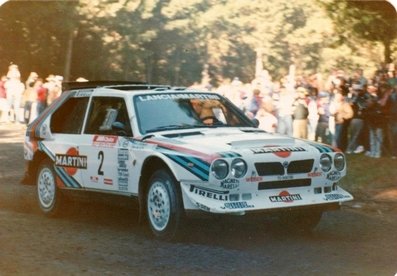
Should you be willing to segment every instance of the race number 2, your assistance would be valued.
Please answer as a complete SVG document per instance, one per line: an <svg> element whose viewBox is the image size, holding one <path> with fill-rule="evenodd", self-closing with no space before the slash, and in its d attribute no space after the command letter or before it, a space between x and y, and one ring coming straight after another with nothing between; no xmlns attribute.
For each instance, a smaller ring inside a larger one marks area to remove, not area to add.
<svg viewBox="0 0 397 276"><path fill-rule="evenodd" d="M104 173L102 169L104 158L104 153L103 151L99 151L98 154L98 160L100 160L100 163L98 169L98 175L104 175Z"/></svg>

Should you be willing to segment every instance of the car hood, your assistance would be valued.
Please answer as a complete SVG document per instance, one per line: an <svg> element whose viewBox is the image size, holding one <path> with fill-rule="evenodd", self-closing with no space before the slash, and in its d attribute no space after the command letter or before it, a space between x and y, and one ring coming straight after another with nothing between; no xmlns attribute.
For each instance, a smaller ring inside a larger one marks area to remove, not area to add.
<svg viewBox="0 0 397 276"><path fill-rule="evenodd" d="M226 128L219 128L215 129L208 129L189 131L167 132L157 134L150 138L150 142L166 148L191 150L190 154L199 153L212 155L212 154L229 152L230 151L242 154L245 152L256 153L260 153L260 151L267 151L276 152L289 151L287 152L300 151L311 152L316 149L321 151L319 147L332 151L329 147L309 141L297 139L282 135L272 134L253 128L230 129Z"/></svg>

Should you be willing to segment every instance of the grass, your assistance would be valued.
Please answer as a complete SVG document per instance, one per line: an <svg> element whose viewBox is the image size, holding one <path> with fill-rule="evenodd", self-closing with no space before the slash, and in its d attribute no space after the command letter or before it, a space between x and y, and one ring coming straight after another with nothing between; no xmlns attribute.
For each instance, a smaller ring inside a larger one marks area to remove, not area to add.
<svg viewBox="0 0 397 276"><path fill-rule="evenodd" d="M377 159L368 157L363 154L347 155L347 174L340 182L340 186L341 186L353 194L371 194L371 191L378 190L385 190L393 188L397 189L397 160L394 160L389 157L384 157Z"/></svg>

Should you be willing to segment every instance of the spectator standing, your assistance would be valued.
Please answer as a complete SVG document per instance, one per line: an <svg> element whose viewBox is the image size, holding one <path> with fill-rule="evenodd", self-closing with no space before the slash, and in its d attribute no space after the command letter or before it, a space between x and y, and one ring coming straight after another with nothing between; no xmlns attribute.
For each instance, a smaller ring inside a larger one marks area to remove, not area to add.
<svg viewBox="0 0 397 276"><path fill-rule="evenodd" d="M251 98L248 110L251 114L255 117L256 114L260 108L262 103L262 98L261 91L258 89L254 89L252 93L252 98Z"/></svg>
<svg viewBox="0 0 397 276"><path fill-rule="evenodd" d="M298 87L296 91L297 91L297 97L293 105L293 136L296 138L307 139L308 137L308 118L309 112L307 102L307 97L308 93L306 89L302 87Z"/></svg>
<svg viewBox="0 0 397 276"><path fill-rule="evenodd" d="M269 101L263 101L260 108L257 113L255 117L259 122L259 128L264 130L267 132L271 133L275 133L276 132L277 124L277 118L272 114L273 110L273 106L271 102Z"/></svg>
<svg viewBox="0 0 397 276"><path fill-rule="evenodd" d="M5 83L7 79L8 78L4 75L2 75L0 81L0 123L5 123L9 121L9 108L5 86Z"/></svg>
<svg viewBox="0 0 397 276"><path fill-rule="evenodd" d="M310 94L308 100L308 109L309 113L308 118L308 138L311 140L315 140L315 136L318 120L319 118L317 104L317 97L318 92L317 88L312 87L310 90Z"/></svg>
<svg viewBox="0 0 397 276"><path fill-rule="evenodd" d="M276 107L278 123L277 128L277 133L283 134L285 135L292 136L293 134L293 130L292 117L293 111L294 95L293 93L288 91L286 87L281 87L280 90L277 105Z"/></svg>
<svg viewBox="0 0 397 276"><path fill-rule="evenodd" d="M345 152L347 146L348 134L348 128L350 120L353 116L353 110L350 104L346 101L342 91L335 94L335 98L333 103L330 107L330 113L334 115L335 121L335 133L333 145Z"/></svg>
<svg viewBox="0 0 397 276"><path fill-rule="evenodd" d="M392 160L397 158L397 82L394 86L392 91L389 97L388 102L389 108L388 106L389 114L389 127L391 135L392 156Z"/></svg>
<svg viewBox="0 0 397 276"><path fill-rule="evenodd" d="M43 86L48 90L47 95L46 104L47 106L51 104L56 98L60 96L61 92L63 77L58 75L54 76L52 76Z"/></svg>
<svg viewBox="0 0 397 276"><path fill-rule="evenodd" d="M23 103L24 109L24 120L25 124L28 124L30 120L32 105L36 98L36 92L33 87L39 75L35 72L31 72L28 78L25 83L25 90L23 95L23 99L24 105Z"/></svg>
<svg viewBox="0 0 397 276"><path fill-rule="evenodd" d="M366 155L373 158L380 158L382 153L382 149L384 136L384 131L386 119L384 111L384 107L386 106L387 98L388 98L387 87L379 89L373 85L369 85L368 90L370 97L368 103L368 107L367 118L369 129L370 147L370 151ZM380 95L382 90L385 92L384 95Z"/></svg>
<svg viewBox="0 0 397 276"><path fill-rule="evenodd" d="M367 106L367 102L369 98L369 94L365 91L365 86L358 82L352 85L352 93L351 104L353 111L353 117L350 123L350 137L348 145L346 151L347 154L355 153L359 153L363 151L365 143L365 141L359 141L363 137L364 123L364 118Z"/></svg>
<svg viewBox="0 0 397 276"><path fill-rule="evenodd" d="M17 65L13 64L9 66L9 70L7 74L7 80L4 85L6 90L7 98L8 103L10 108L11 121L18 123L22 122L22 119L20 117L21 112L20 112L22 97L25 88L24 84L20 80L21 76Z"/></svg>
<svg viewBox="0 0 397 276"><path fill-rule="evenodd" d="M33 87L36 92L37 97L36 100L36 116L40 116L40 115L44 110L47 106L47 87L46 89L43 85L43 80L40 78L38 78L34 84L34 86Z"/></svg>
<svg viewBox="0 0 397 276"><path fill-rule="evenodd" d="M322 91L319 94L318 109L317 107L318 113L318 121L315 136L315 141L318 141L326 144L330 144L329 134L329 128L330 108L329 110L330 104L329 93Z"/></svg>

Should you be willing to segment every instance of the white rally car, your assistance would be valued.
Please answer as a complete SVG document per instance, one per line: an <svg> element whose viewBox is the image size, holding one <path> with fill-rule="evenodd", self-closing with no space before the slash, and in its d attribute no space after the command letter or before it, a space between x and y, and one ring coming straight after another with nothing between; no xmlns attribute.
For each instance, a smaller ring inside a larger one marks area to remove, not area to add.
<svg viewBox="0 0 397 276"><path fill-rule="evenodd" d="M347 173L344 154L326 145L268 133L257 128L255 121L251 120L229 101L216 93L142 84L80 83L79 87L66 91L27 128L24 154L27 165L24 179L36 183L39 206L48 215L55 215L62 209L63 191L85 191L102 192L131 197L138 200L141 218L146 218L153 233L158 237L166 239L173 238L180 228L185 216L196 212L207 213L243 215L250 212L269 211L278 212L284 224L298 228L310 229L316 226L324 211L337 208L342 202L352 200L352 196L338 185L338 181Z"/></svg>

